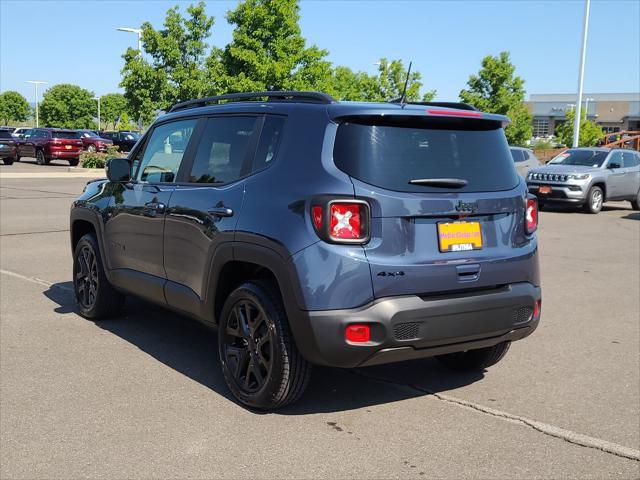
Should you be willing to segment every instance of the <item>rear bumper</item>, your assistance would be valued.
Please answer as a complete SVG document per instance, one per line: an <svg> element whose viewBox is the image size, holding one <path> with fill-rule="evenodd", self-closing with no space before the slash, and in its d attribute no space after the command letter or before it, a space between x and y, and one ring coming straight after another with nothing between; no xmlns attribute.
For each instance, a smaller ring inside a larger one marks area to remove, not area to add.
<svg viewBox="0 0 640 480"><path fill-rule="evenodd" d="M50 150L49 157L53 159L72 159L79 158L80 154L81 154L82 150Z"/></svg>
<svg viewBox="0 0 640 480"><path fill-rule="evenodd" d="M519 340L529 335L538 327L539 319L533 319L533 306L541 297L541 289L529 283L516 283L489 290L424 297L412 296L393 297L380 299L360 308L339 310L300 312L296 320L296 343L303 356L313 363L338 367L353 367L373 365L426 357L491 346L506 341ZM345 339L345 326L356 323L370 325L371 341L361 344L348 343Z"/></svg>

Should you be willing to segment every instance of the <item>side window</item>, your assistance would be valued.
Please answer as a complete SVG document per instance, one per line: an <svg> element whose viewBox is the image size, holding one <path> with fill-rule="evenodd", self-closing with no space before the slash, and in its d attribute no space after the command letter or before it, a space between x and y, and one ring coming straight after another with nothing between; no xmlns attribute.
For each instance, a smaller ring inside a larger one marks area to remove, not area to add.
<svg viewBox="0 0 640 480"><path fill-rule="evenodd" d="M524 158L523 153L521 150L517 149L512 149L511 152L514 162L519 163L524 161Z"/></svg>
<svg viewBox="0 0 640 480"><path fill-rule="evenodd" d="M624 166L622 152L617 151L612 153L609 159L608 164L609 165L613 163L616 163L622 167Z"/></svg>
<svg viewBox="0 0 640 480"><path fill-rule="evenodd" d="M530 159L530 156L529 151L525 150L521 151L523 152L524 159L525 161Z"/></svg>
<svg viewBox="0 0 640 480"><path fill-rule="evenodd" d="M230 116L226 117L214 117L208 119L199 145L189 177L189 182L196 183L207 183L226 184L241 178L243 166L247 157L258 118L256 117Z"/></svg>
<svg viewBox="0 0 640 480"><path fill-rule="evenodd" d="M154 183L163 182L174 182L187 146L196 124L196 118L163 124L155 128L150 137L145 148L138 173L138 181Z"/></svg>
<svg viewBox="0 0 640 480"><path fill-rule="evenodd" d="M285 121L284 117L266 116L254 161L252 172L260 171L268 166L274 160L282 135Z"/></svg>
<svg viewBox="0 0 640 480"><path fill-rule="evenodd" d="M637 167L640 163L640 154L636 153L632 153L629 159L625 158L625 166L630 167Z"/></svg>

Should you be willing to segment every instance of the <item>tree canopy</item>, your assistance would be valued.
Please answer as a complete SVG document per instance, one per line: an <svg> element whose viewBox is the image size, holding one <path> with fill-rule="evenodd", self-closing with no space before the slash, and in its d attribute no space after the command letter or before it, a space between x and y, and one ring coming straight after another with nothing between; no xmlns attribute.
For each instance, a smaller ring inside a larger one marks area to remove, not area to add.
<svg viewBox="0 0 640 480"><path fill-rule="evenodd" d="M581 110L581 116L578 146L582 147L593 146L597 145L599 140L604 136L604 132L601 127L594 122L587 119L585 110ZM574 124L576 116L576 111L574 107L565 112L566 121L556 128L556 136L558 141L570 147L573 145L573 134Z"/></svg>
<svg viewBox="0 0 640 480"><path fill-rule="evenodd" d="M68 128L92 128L95 126L94 119L97 115L97 103L93 98L93 93L76 85L68 84L58 84L53 86L45 92L39 109L40 113L41 121L45 126Z"/></svg>
<svg viewBox="0 0 640 480"><path fill-rule="evenodd" d="M115 125L119 118L129 110L128 103L123 94L117 93L110 93L102 96L101 99L101 121L109 128L115 128Z"/></svg>
<svg viewBox="0 0 640 480"><path fill-rule="evenodd" d="M522 145L532 137L532 117L524 103L525 97L524 80L515 74L515 66L511 63L509 52L504 51L497 56L486 56L482 61L482 67L477 75L471 75L467 83L469 88L460 91L460 99L464 102L468 103L485 112L501 114L509 116L512 123L504 130L510 145Z"/></svg>
<svg viewBox="0 0 640 480"><path fill-rule="evenodd" d="M184 17L177 6L168 10L162 30L155 30L148 21L142 25L143 54L130 47L123 56L125 62L121 84L132 115L146 123L150 122L158 110L165 110L177 102L202 96L238 92L272 90L312 90L323 91L345 100L381 101L400 97L405 80L406 66L399 60L380 59L377 75L353 71L345 66L334 67L328 59L328 52L315 45L308 45L299 26L300 15L298 0L242 0L227 16L227 20L234 28L231 41L224 48L208 47L207 42L214 24L214 18L206 15L204 2L189 6ZM421 73L413 71L409 82L407 98L411 100L430 100L436 93L432 91L421 94Z"/></svg>
<svg viewBox="0 0 640 480"><path fill-rule="evenodd" d="M25 97L15 91L6 91L0 94L0 119L5 126L10 122L22 122L26 121L30 114L31 109Z"/></svg>

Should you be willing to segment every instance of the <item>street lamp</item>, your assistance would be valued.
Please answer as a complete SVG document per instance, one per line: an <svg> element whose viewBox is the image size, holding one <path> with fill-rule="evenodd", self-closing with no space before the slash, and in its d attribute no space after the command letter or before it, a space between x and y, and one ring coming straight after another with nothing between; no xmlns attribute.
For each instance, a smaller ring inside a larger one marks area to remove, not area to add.
<svg viewBox="0 0 640 480"><path fill-rule="evenodd" d="M97 105L98 109L97 114L97 119L98 131L100 131L101 118L100 107L100 97L93 97L94 100L97 100Z"/></svg>
<svg viewBox="0 0 640 480"><path fill-rule="evenodd" d="M29 83L34 84L35 88L35 111L36 129L39 125L39 117L38 96L38 85L43 84L48 84L48 82L42 81L26 81L26 83Z"/></svg>
<svg viewBox="0 0 640 480"><path fill-rule="evenodd" d="M578 90L576 112L574 124L573 141L573 148L578 147L579 141L581 114L581 109L583 90L584 70L586 51L589 18L590 0L585 0L584 19L582 41L582 48L580 61L578 85Z"/></svg>
<svg viewBox="0 0 640 480"><path fill-rule="evenodd" d="M118 27L117 30L120 31L126 32L133 33L137 34L138 42L138 50L141 56L142 54L142 45L141 41L142 29L138 29L126 27Z"/></svg>
<svg viewBox="0 0 640 480"><path fill-rule="evenodd" d="M596 100L595 99L590 97L586 97L588 98L585 98L585 116L587 119L589 114L588 105L590 101L592 102Z"/></svg>

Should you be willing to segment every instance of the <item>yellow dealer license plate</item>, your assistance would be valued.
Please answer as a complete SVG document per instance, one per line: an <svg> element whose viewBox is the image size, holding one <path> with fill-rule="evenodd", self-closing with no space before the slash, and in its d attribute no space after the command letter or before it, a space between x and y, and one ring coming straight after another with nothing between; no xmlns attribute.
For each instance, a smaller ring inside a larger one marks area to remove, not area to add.
<svg viewBox="0 0 640 480"><path fill-rule="evenodd" d="M447 223L437 223L439 248L441 252L455 252L482 249L483 244L481 230L479 222L447 222Z"/></svg>

